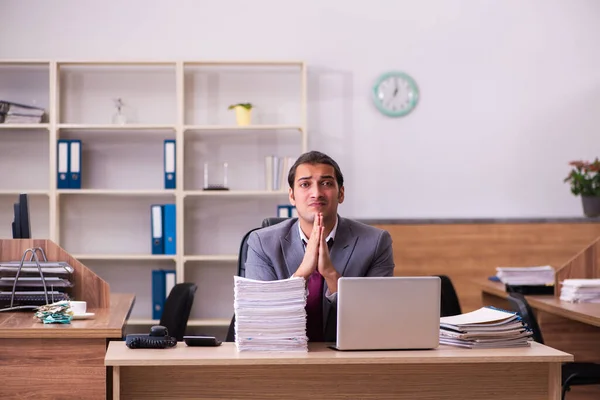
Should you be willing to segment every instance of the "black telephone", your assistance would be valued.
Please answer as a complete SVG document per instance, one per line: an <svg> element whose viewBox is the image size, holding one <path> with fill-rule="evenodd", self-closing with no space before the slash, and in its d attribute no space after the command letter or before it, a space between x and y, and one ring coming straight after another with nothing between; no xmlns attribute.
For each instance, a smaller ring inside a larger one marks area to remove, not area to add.
<svg viewBox="0 0 600 400"><path fill-rule="evenodd" d="M168 336L168 331L166 327L159 325L155 326L152 326L149 334L130 334L126 336L126 346L132 349L139 348L167 348L174 347L178 344L175 338Z"/></svg>

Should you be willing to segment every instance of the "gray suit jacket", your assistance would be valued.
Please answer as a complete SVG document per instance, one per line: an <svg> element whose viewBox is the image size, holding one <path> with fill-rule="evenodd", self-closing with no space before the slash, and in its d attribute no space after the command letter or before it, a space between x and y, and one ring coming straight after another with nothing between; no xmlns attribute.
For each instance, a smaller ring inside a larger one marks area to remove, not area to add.
<svg viewBox="0 0 600 400"><path fill-rule="evenodd" d="M334 242L330 251L330 255L333 265L341 276L350 277L379 276L393 276L394 265L391 236L387 231L338 216L338 225ZM293 218L272 226L252 232L248 239L248 251L245 266L245 274L247 278L266 281L286 279L292 276L302 262L304 255L304 250L299 233L298 218ZM324 318L324 341L335 342L337 325L337 295L330 299L325 296L328 285L324 284L324 291L323 312Z"/></svg>

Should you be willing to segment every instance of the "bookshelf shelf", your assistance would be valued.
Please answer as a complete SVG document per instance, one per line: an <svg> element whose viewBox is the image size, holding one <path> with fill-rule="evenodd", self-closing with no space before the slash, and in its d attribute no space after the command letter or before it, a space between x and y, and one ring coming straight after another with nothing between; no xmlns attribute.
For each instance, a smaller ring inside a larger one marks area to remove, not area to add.
<svg viewBox="0 0 600 400"><path fill-rule="evenodd" d="M50 192L47 190L30 190L25 189L21 190L0 190L0 196L16 196L22 193L27 193L28 195L43 196L49 196Z"/></svg>
<svg viewBox="0 0 600 400"><path fill-rule="evenodd" d="M135 261L147 261L166 260L170 260L175 261L176 257L175 255L163 255L141 254L77 254L72 257L81 260L112 260Z"/></svg>
<svg viewBox="0 0 600 400"><path fill-rule="evenodd" d="M209 326L214 327L222 327L229 326L231 319L219 318L213 319L192 319L188 320L188 326L192 326L207 327ZM128 325L133 325L137 326L142 325L146 325L151 326L159 324L159 320L153 319L147 319L135 318L133 319L129 319L127 322Z"/></svg>
<svg viewBox="0 0 600 400"><path fill-rule="evenodd" d="M184 256L184 262L237 262L238 256L237 254L232 254L230 255L194 255Z"/></svg>
<svg viewBox="0 0 600 400"><path fill-rule="evenodd" d="M239 132L256 131L295 131L302 132L303 128L298 125L253 125L247 126L225 125L220 126L218 125L186 125L183 131L190 132L197 132L208 133L216 131L218 132L227 131Z"/></svg>
<svg viewBox="0 0 600 400"><path fill-rule="evenodd" d="M137 190L115 189L61 189L57 191L58 194L71 195L106 196L175 196L175 190L164 189L150 190Z"/></svg>
<svg viewBox="0 0 600 400"><path fill-rule="evenodd" d="M2 100L44 108L48 118L37 124L0 124L0 147L6 150L7 157L0 157L0 169L11 172L2 181L0 219L10 220L12 197L24 192L31 195L32 233L52 240L105 279L116 292L135 293L136 299L129 325L149 325L158 323L152 316L152 270L175 269L177 282L194 282L199 286L190 318L190 326L228 326L233 310L232 277L235 273L240 241L246 232L258 226L265 217L277 215L277 205L288 204L288 190L266 190L270 185L267 160L271 157L296 157L307 150L307 66L301 60L8 60L0 61L0 87L7 87ZM176 255L151 255L151 206L158 204L176 204ZM81 140L81 189L58 189L58 140ZM229 191L203 191L205 166L215 162L228 164L227 179ZM164 189L164 140L175 140L175 189ZM239 126L230 105L248 101L254 105L250 126ZM118 124L120 115L126 115L126 124ZM37 187L26 191L21 186Z"/></svg>
<svg viewBox="0 0 600 400"><path fill-rule="evenodd" d="M285 191L278 191L256 190L192 190L183 191L185 196L194 197L202 196L213 197L249 197L256 196L260 197L269 196L287 196L289 192Z"/></svg>
<svg viewBox="0 0 600 400"><path fill-rule="evenodd" d="M199 61L184 61L184 66L230 66L253 67L259 66L266 67L289 66L304 67L306 62L297 60L201 60Z"/></svg>
<svg viewBox="0 0 600 400"><path fill-rule="evenodd" d="M50 125L46 123L23 124L7 123L1 123L0 126L0 130L37 130L35 129L44 130L48 130L50 127Z"/></svg>
<svg viewBox="0 0 600 400"><path fill-rule="evenodd" d="M117 125L115 124L59 124L58 129L66 131L66 130L81 131L175 131L176 126L172 125L134 124Z"/></svg>

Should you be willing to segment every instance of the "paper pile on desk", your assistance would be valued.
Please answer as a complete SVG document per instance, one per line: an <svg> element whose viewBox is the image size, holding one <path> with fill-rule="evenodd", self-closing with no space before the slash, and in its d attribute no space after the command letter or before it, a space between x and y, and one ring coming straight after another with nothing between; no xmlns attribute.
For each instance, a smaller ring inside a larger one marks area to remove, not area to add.
<svg viewBox="0 0 600 400"><path fill-rule="evenodd" d="M497 271L496 275L502 283L512 285L554 285L555 271L553 267L549 266L535 266L533 267L497 267L496 270Z"/></svg>
<svg viewBox="0 0 600 400"><path fill-rule="evenodd" d="M488 307L484 307L469 313L440 318L440 344L471 348L500 348L529 346L531 331L524 325L519 316L515 313Z"/></svg>
<svg viewBox="0 0 600 400"><path fill-rule="evenodd" d="M566 279L560 283L562 284L560 295L560 300L576 303L600 303L600 279Z"/></svg>
<svg viewBox="0 0 600 400"><path fill-rule="evenodd" d="M306 313L305 309L307 296L304 278L292 278L275 281L258 281L236 276L234 280L235 341L238 351L307 351L306 320Z"/></svg>

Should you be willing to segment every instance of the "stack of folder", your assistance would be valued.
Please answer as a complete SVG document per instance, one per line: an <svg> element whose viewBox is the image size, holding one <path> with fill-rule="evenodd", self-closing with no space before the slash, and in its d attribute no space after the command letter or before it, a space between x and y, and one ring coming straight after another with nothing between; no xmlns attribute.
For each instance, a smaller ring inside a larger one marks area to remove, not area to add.
<svg viewBox="0 0 600 400"><path fill-rule="evenodd" d="M509 285L554 285L555 272L554 268L550 266L535 266L533 267L500 267L496 268L496 275L500 280L502 282Z"/></svg>
<svg viewBox="0 0 600 400"><path fill-rule="evenodd" d="M238 351L307 351L306 320L306 298L305 279L296 277L274 281L259 281L236 276L234 282L235 340Z"/></svg>
<svg viewBox="0 0 600 400"><path fill-rule="evenodd" d="M19 123L41 123L45 114L45 109L38 107L8 101L0 100L0 123L14 124Z"/></svg>
<svg viewBox="0 0 600 400"><path fill-rule="evenodd" d="M73 285L72 281L74 268L65 262L40 262L39 266L33 261L24 262L22 267L19 261L0 262L0 308L25 307L35 308L38 306L70 299L68 292ZM41 270L43 275L39 275Z"/></svg>
<svg viewBox="0 0 600 400"><path fill-rule="evenodd" d="M516 313L489 307L484 307L469 313L440 318L440 344L469 348L501 348L529 346L532 334Z"/></svg>
<svg viewBox="0 0 600 400"><path fill-rule="evenodd" d="M562 282L562 286L560 294L560 300L575 303L600 303L600 279L566 279Z"/></svg>

